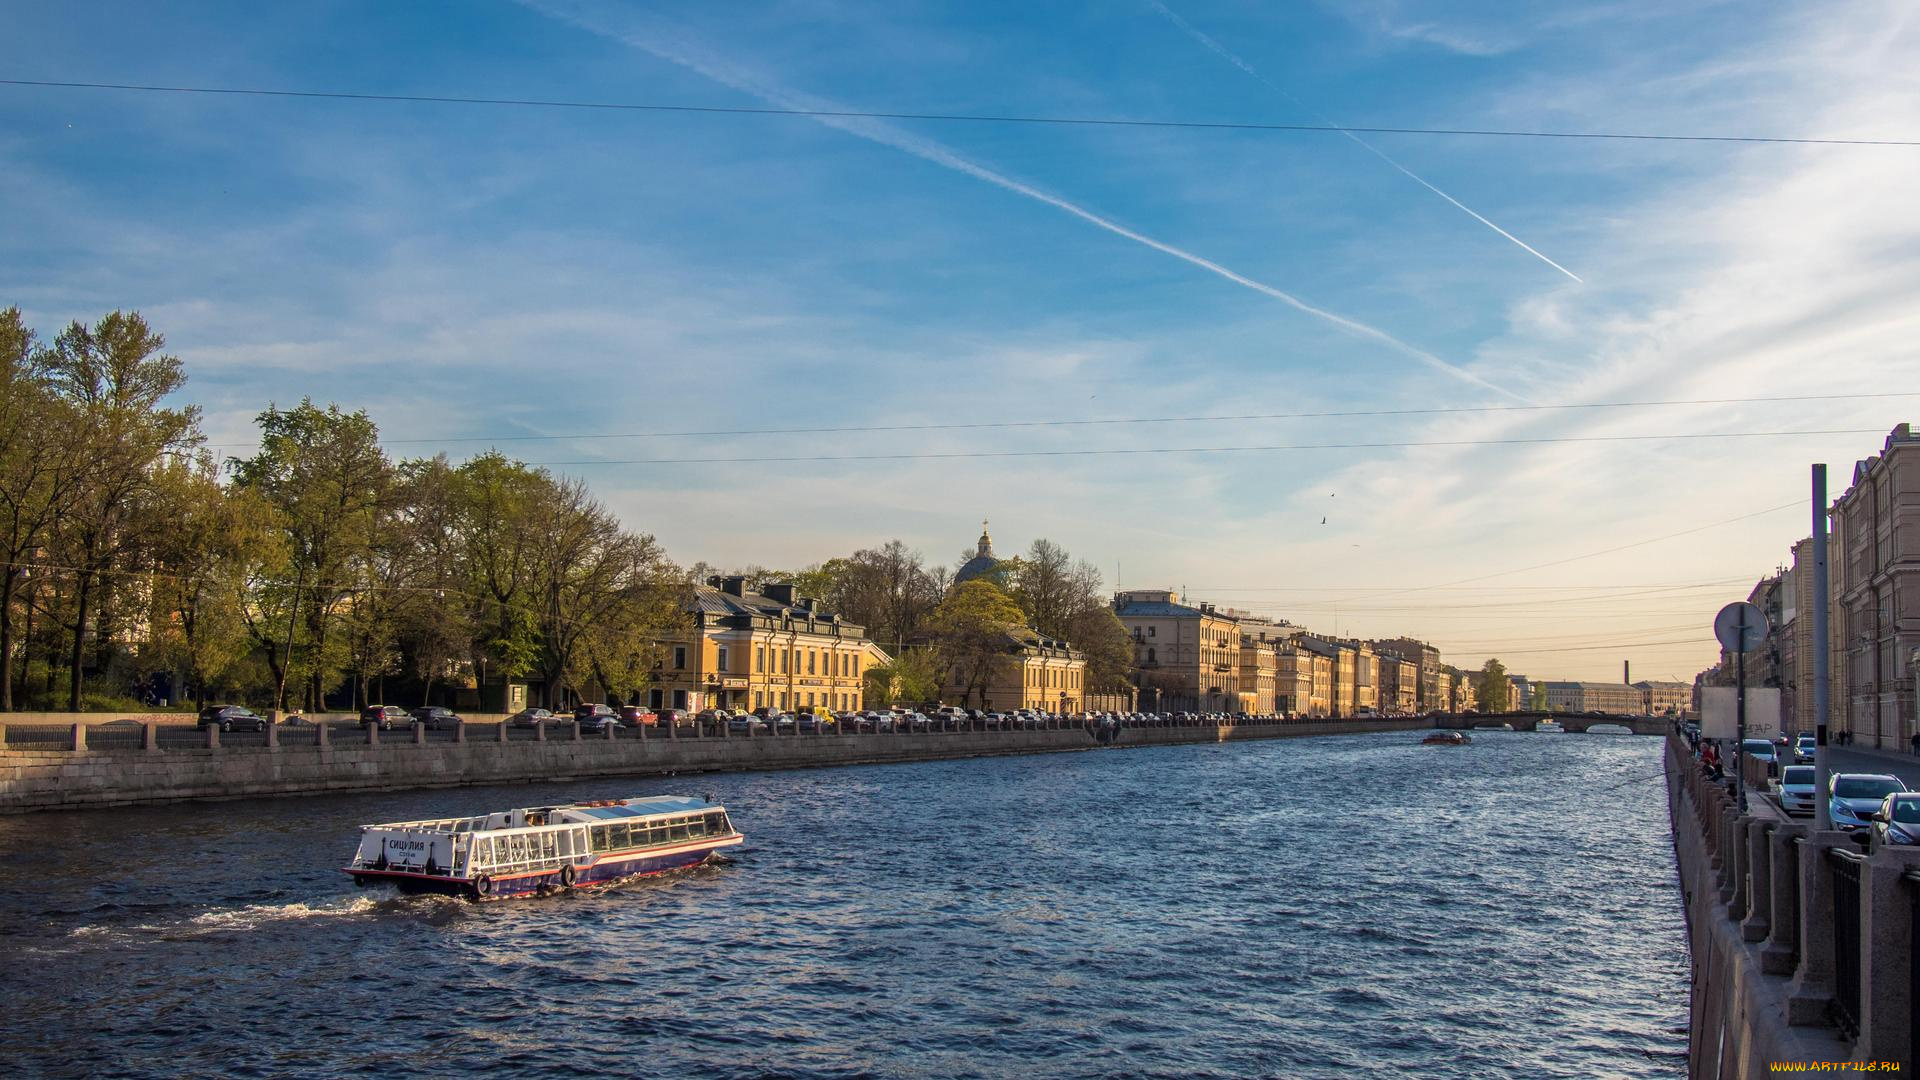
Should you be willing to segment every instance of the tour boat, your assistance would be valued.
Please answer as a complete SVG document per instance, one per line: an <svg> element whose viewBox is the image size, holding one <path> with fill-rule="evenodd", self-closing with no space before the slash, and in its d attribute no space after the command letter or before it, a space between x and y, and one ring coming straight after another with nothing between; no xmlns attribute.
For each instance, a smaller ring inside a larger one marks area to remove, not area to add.
<svg viewBox="0 0 1920 1080"><path fill-rule="evenodd" d="M656 796L511 810L474 817L364 825L352 864L342 869L362 885L389 882L408 892L427 892L484 900L543 894L564 889L597 886L697 865L710 859L719 849L743 843L724 807L697 797Z"/></svg>
<svg viewBox="0 0 1920 1080"><path fill-rule="evenodd" d="M1565 733L1566 729L1555 721L1550 719L1538 721L1534 729L1537 733Z"/></svg>
<svg viewBox="0 0 1920 1080"><path fill-rule="evenodd" d="M1461 731L1449 730L1441 730L1429 734L1421 741L1426 745L1465 745L1471 742L1471 737Z"/></svg>

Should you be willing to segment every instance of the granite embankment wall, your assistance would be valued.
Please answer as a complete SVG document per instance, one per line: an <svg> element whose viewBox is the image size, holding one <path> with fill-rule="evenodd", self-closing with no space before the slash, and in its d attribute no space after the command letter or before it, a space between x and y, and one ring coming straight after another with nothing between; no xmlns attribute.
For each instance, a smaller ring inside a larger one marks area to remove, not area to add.
<svg viewBox="0 0 1920 1080"><path fill-rule="evenodd" d="M1787 820L1757 792L1750 793L1748 814L1740 814L1725 786L1709 782L1694 764L1682 739L1668 739L1667 777L1679 876L1687 915L1692 961L1689 1076L1723 1080L1776 1076L1785 1071L1856 1071L1913 1076L1916 971L1913 929L1920 922L1919 848L1892 848L1866 853L1846 835Z"/></svg>
<svg viewBox="0 0 1920 1080"><path fill-rule="evenodd" d="M760 770L1085 750L1101 745L1086 728L744 737L576 737L568 724L539 741L466 738L457 742L426 741L421 732L386 732L370 742L364 732L336 736L327 746L310 741L300 745L208 747L96 751L0 749L0 813L317 793L659 775L683 772ZM1117 748L1431 728L1432 721L1384 719L1228 725L1127 727L1118 733Z"/></svg>

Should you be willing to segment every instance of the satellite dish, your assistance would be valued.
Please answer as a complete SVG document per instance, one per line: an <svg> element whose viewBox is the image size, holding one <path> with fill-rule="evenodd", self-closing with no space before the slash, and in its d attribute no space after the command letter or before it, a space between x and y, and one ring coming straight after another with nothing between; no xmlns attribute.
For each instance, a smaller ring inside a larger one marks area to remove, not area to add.
<svg viewBox="0 0 1920 1080"><path fill-rule="evenodd" d="M1769 631L1768 621L1763 610L1750 602L1741 601L1728 604L1719 611L1714 622L1714 633L1720 644L1732 653L1745 653L1755 651L1765 640Z"/></svg>

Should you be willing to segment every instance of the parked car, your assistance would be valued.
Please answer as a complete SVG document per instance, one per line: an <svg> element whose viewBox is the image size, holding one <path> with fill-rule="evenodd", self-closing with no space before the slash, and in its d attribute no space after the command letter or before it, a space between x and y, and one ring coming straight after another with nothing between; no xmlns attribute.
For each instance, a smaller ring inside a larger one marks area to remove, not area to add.
<svg viewBox="0 0 1920 1080"><path fill-rule="evenodd" d="M507 721L511 726L520 727L537 728L544 724L555 722L556 716L551 712L543 708L526 708L512 715Z"/></svg>
<svg viewBox="0 0 1920 1080"><path fill-rule="evenodd" d="M757 715L742 713L730 716L725 722L729 734L737 736L755 736L767 734L770 726Z"/></svg>
<svg viewBox="0 0 1920 1080"><path fill-rule="evenodd" d="M451 710L441 706L426 706L412 710L411 715L412 719L423 724L430 730L454 729L464 723L463 719Z"/></svg>
<svg viewBox="0 0 1920 1080"><path fill-rule="evenodd" d="M693 716L694 721L704 728L716 729L729 722L733 715L729 710L722 708L709 708L701 710Z"/></svg>
<svg viewBox="0 0 1920 1080"><path fill-rule="evenodd" d="M657 714L648 708L637 706L625 706L619 709L619 717L624 724L634 727L650 727L657 726L660 722Z"/></svg>
<svg viewBox="0 0 1920 1080"><path fill-rule="evenodd" d="M1830 777L1830 815L1834 828L1850 832L1868 828L1871 824L1871 815L1877 812L1887 796L1909 790L1898 777L1886 774L1842 773Z"/></svg>
<svg viewBox="0 0 1920 1080"><path fill-rule="evenodd" d="M1793 757L1795 762L1801 764L1809 764L1814 762L1817 745L1815 736L1810 733L1803 733L1797 737L1793 745Z"/></svg>
<svg viewBox="0 0 1920 1080"><path fill-rule="evenodd" d="M405 709L398 706L380 705L367 707L361 711L359 722L362 726L371 727L376 726L383 730L389 730L397 726L411 725L413 718Z"/></svg>
<svg viewBox="0 0 1920 1080"><path fill-rule="evenodd" d="M268 728L266 719L241 706L209 706L199 713L197 724L198 728L218 727L222 732L240 731L263 732Z"/></svg>
<svg viewBox="0 0 1920 1080"><path fill-rule="evenodd" d="M1815 790L1816 784L1815 767L1811 765L1791 765L1784 769L1776 785L1776 791L1783 810L1790 815L1799 814L1812 814L1815 809Z"/></svg>
<svg viewBox="0 0 1920 1080"><path fill-rule="evenodd" d="M1872 815L1874 837L1880 844L1900 846L1920 845L1920 793L1900 792L1888 795L1883 801L1879 810Z"/></svg>
<svg viewBox="0 0 1920 1080"><path fill-rule="evenodd" d="M689 728L694 726L695 722L687 710L676 708L661 708L656 711L658 725L663 726L681 728Z"/></svg>
<svg viewBox="0 0 1920 1080"><path fill-rule="evenodd" d="M573 712L573 719L581 724L584 730L598 731L609 720L613 721L616 727L619 726L617 711L611 705L592 703L583 703L576 706Z"/></svg>
<svg viewBox="0 0 1920 1080"><path fill-rule="evenodd" d="M1769 777L1778 775L1779 759L1776 746L1770 740L1750 738L1742 743L1742 753L1764 762Z"/></svg>
<svg viewBox="0 0 1920 1080"><path fill-rule="evenodd" d="M813 711L804 711L797 717L797 729L802 732L826 734L837 734L840 728L839 720L828 710L821 709Z"/></svg>

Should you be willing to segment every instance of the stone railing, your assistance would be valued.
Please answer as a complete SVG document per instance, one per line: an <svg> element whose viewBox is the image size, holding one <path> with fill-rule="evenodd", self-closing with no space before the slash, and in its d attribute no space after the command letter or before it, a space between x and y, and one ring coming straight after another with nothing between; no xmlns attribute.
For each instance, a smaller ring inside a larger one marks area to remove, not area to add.
<svg viewBox="0 0 1920 1080"><path fill-rule="evenodd" d="M1694 969L1691 1071L1693 1076L1764 1076L1771 1062L1827 1060L1900 1065L1907 1076L1914 1067L1916 1026L1920 1026L1920 953L1914 946L1920 923L1920 847L1868 847L1860 834L1814 830L1812 823L1788 820L1764 797L1766 777L1749 775L1749 810L1740 815L1728 784L1708 780L1682 739L1669 738L1667 768L1677 854L1688 902Z"/></svg>

